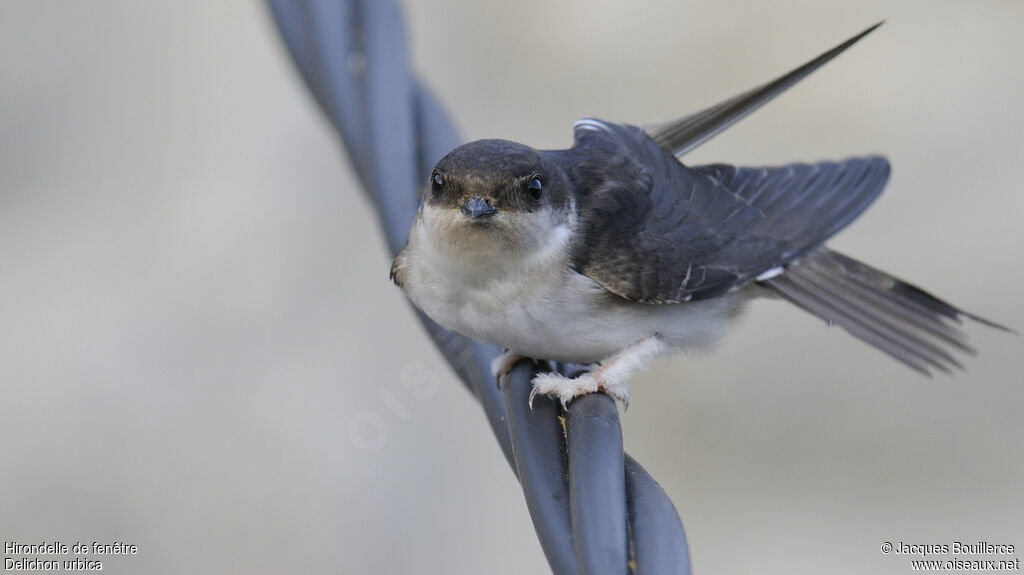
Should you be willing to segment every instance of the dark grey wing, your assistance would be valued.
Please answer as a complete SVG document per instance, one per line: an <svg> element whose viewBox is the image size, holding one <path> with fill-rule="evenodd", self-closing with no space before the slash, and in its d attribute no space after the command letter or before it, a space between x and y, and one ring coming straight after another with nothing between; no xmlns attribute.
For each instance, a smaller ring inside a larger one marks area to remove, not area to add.
<svg viewBox="0 0 1024 575"><path fill-rule="evenodd" d="M796 265L790 266L786 273L766 280L763 284L785 299L832 324L838 325L853 335L914 369L927 375L934 369L945 372L964 368L951 352L958 351L974 354L974 350L967 344L967 335L961 328L961 318L966 317L994 328L1012 332L1007 328L962 310L913 285L849 257L819 246L805 254Z"/></svg>
<svg viewBox="0 0 1024 575"><path fill-rule="evenodd" d="M646 303L674 303L715 297L755 279L766 277L826 240L862 212L881 193L890 172L885 158L873 157L769 168L737 168L721 164L688 168L635 127L585 119L577 124L577 138L570 175L578 191L579 228L573 254L574 268L623 298Z"/></svg>
<svg viewBox="0 0 1024 575"><path fill-rule="evenodd" d="M644 127L654 141L677 156L681 156L719 133L768 102L834 58L882 24L879 22L862 32L805 64L770 82L747 91L700 111L679 119Z"/></svg>

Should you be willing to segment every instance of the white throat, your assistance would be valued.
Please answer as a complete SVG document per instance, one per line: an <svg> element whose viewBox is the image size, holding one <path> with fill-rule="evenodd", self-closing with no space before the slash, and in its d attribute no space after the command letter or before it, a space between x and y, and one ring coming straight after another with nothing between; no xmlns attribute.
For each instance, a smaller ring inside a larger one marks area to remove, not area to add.
<svg viewBox="0 0 1024 575"><path fill-rule="evenodd" d="M526 280L533 282L565 269L568 264L569 248L573 233L574 216L568 222L556 223L553 213L547 212L511 216L507 221L499 222L506 228L499 234L478 233L467 226L461 215L437 210L420 219L414 231L422 251L423 262L449 281L466 287L490 289L500 284L517 283ZM514 237L517 241L510 241L509 236Z"/></svg>

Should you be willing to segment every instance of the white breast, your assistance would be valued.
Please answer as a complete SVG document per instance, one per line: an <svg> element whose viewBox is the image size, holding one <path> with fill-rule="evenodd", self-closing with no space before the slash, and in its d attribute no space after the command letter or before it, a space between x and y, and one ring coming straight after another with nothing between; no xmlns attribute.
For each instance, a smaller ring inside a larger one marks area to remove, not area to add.
<svg viewBox="0 0 1024 575"><path fill-rule="evenodd" d="M472 338L491 343L530 357L582 363L597 362L635 342L655 334L661 335L674 348L704 346L718 339L743 298L727 297L709 301L672 305L653 305L630 302L608 292L593 280L572 270L568 262L569 228L559 227L540 252L524 256L497 258L485 265L478 260L471 264L438 254L423 237L410 239L407 273L403 286L412 301L440 325Z"/></svg>

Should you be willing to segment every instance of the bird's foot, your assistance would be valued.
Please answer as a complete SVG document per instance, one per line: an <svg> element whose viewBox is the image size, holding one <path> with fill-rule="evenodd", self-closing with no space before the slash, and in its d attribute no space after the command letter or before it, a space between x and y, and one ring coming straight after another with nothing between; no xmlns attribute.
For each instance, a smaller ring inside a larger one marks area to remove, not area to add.
<svg viewBox="0 0 1024 575"><path fill-rule="evenodd" d="M524 359L528 359L527 357L513 352L508 349L504 349L501 355L492 360L491 367L491 371L500 389L504 380L511 371L515 364Z"/></svg>
<svg viewBox="0 0 1024 575"><path fill-rule="evenodd" d="M669 351L668 343L661 337L656 334L629 345L605 360L595 369L571 379L556 373L540 373L532 379L533 387L529 400L531 408L534 397L539 394L557 396L564 408L575 397L601 391L622 403L624 410L628 409L630 393L627 383L630 376L655 358Z"/></svg>
<svg viewBox="0 0 1024 575"><path fill-rule="evenodd" d="M624 381L614 381L603 376L600 368L594 371L582 374L574 378L570 378L557 373L546 373L538 374L532 381L533 385L529 399L531 410L534 398L538 395L552 395L558 398L563 408L573 399L580 396L602 391L623 405L624 410L628 408L630 393L628 386Z"/></svg>

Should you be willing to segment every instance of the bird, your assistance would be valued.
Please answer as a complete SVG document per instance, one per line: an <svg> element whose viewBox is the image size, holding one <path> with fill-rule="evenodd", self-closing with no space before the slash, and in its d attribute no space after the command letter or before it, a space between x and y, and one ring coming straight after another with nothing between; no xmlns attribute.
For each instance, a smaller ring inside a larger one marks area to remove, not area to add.
<svg viewBox="0 0 1024 575"><path fill-rule="evenodd" d="M962 310L905 281L827 247L824 242L857 218L879 196L890 176L890 163L880 155L770 167L736 167L722 163L688 167L681 157L805 78L880 26L881 21L790 72L698 112L667 122L642 126L585 118L574 124L574 146L561 150L540 150L508 140L485 139L458 146L440 160L429 175L407 242L392 263L390 277L419 309L444 328L505 349L491 367L498 381L522 358L588 365L590 369L575 377L542 372L533 377L530 405L537 394L557 396L563 407L574 398L601 390L628 407L630 376L657 358L681 351L710 349L736 322L753 299L779 297L842 329L924 375L964 368L953 352L974 353L961 326L965 318L999 329L1007 328Z"/></svg>

